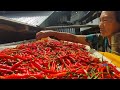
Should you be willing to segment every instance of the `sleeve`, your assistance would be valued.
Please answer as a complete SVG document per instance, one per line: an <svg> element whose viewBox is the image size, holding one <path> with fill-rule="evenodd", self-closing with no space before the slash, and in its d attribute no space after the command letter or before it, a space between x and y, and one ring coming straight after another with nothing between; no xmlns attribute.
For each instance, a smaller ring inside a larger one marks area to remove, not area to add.
<svg viewBox="0 0 120 90"><path fill-rule="evenodd" d="M95 34L89 34L91 35L87 35L86 38L86 42L90 43L90 45L93 49L94 48L96 47L98 43L99 35Z"/></svg>

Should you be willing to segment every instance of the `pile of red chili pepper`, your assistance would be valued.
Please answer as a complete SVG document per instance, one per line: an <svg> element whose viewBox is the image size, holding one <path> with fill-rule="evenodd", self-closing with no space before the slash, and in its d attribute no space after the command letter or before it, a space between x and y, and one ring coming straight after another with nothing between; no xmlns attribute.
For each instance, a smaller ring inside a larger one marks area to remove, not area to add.
<svg viewBox="0 0 120 90"><path fill-rule="evenodd" d="M0 79L116 79L120 78L120 73L116 68L114 65L110 64L106 61L100 61L99 58L96 58L90 55L92 54L86 50L84 45L76 43L71 43L67 41L60 41L52 39L46 39L48 40L39 41L35 41L24 44L19 44L17 47L13 48L7 48L1 51L0 52Z"/></svg>

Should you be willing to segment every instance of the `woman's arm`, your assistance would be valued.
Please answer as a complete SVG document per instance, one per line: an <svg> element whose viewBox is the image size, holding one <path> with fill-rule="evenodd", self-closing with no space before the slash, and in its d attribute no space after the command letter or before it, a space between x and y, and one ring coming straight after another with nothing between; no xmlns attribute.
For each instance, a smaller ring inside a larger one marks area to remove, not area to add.
<svg viewBox="0 0 120 90"><path fill-rule="evenodd" d="M76 35L64 32L60 32L49 30L45 30L47 31L41 31L36 34L36 39L38 40L42 38L49 37L54 37L58 39L59 40L63 40L68 41L75 42L88 45L90 44L86 41L86 35Z"/></svg>
<svg viewBox="0 0 120 90"><path fill-rule="evenodd" d="M86 35L76 35L68 33L62 32L58 32L60 33L55 34L55 37L60 40L70 41L73 42L80 43L88 45L90 44L86 41Z"/></svg>

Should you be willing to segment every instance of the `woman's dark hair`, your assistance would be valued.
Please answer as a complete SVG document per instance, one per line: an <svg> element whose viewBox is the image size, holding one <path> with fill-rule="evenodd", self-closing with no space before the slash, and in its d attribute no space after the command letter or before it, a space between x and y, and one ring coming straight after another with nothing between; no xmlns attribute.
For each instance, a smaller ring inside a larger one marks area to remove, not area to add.
<svg viewBox="0 0 120 90"><path fill-rule="evenodd" d="M120 23L120 11L114 11L117 22Z"/></svg>

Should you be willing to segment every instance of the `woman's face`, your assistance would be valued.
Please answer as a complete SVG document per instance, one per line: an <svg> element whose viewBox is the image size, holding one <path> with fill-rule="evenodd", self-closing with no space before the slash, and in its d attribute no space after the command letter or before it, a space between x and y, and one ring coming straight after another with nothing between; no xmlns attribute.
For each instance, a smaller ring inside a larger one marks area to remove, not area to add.
<svg viewBox="0 0 120 90"><path fill-rule="evenodd" d="M102 11L101 15L100 16L100 21L99 25L100 29L100 32L103 37L106 37L111 36L114 32L118 32L116 31L120 29L120 25L116 20L115 13L112 11Z"/></svg>

